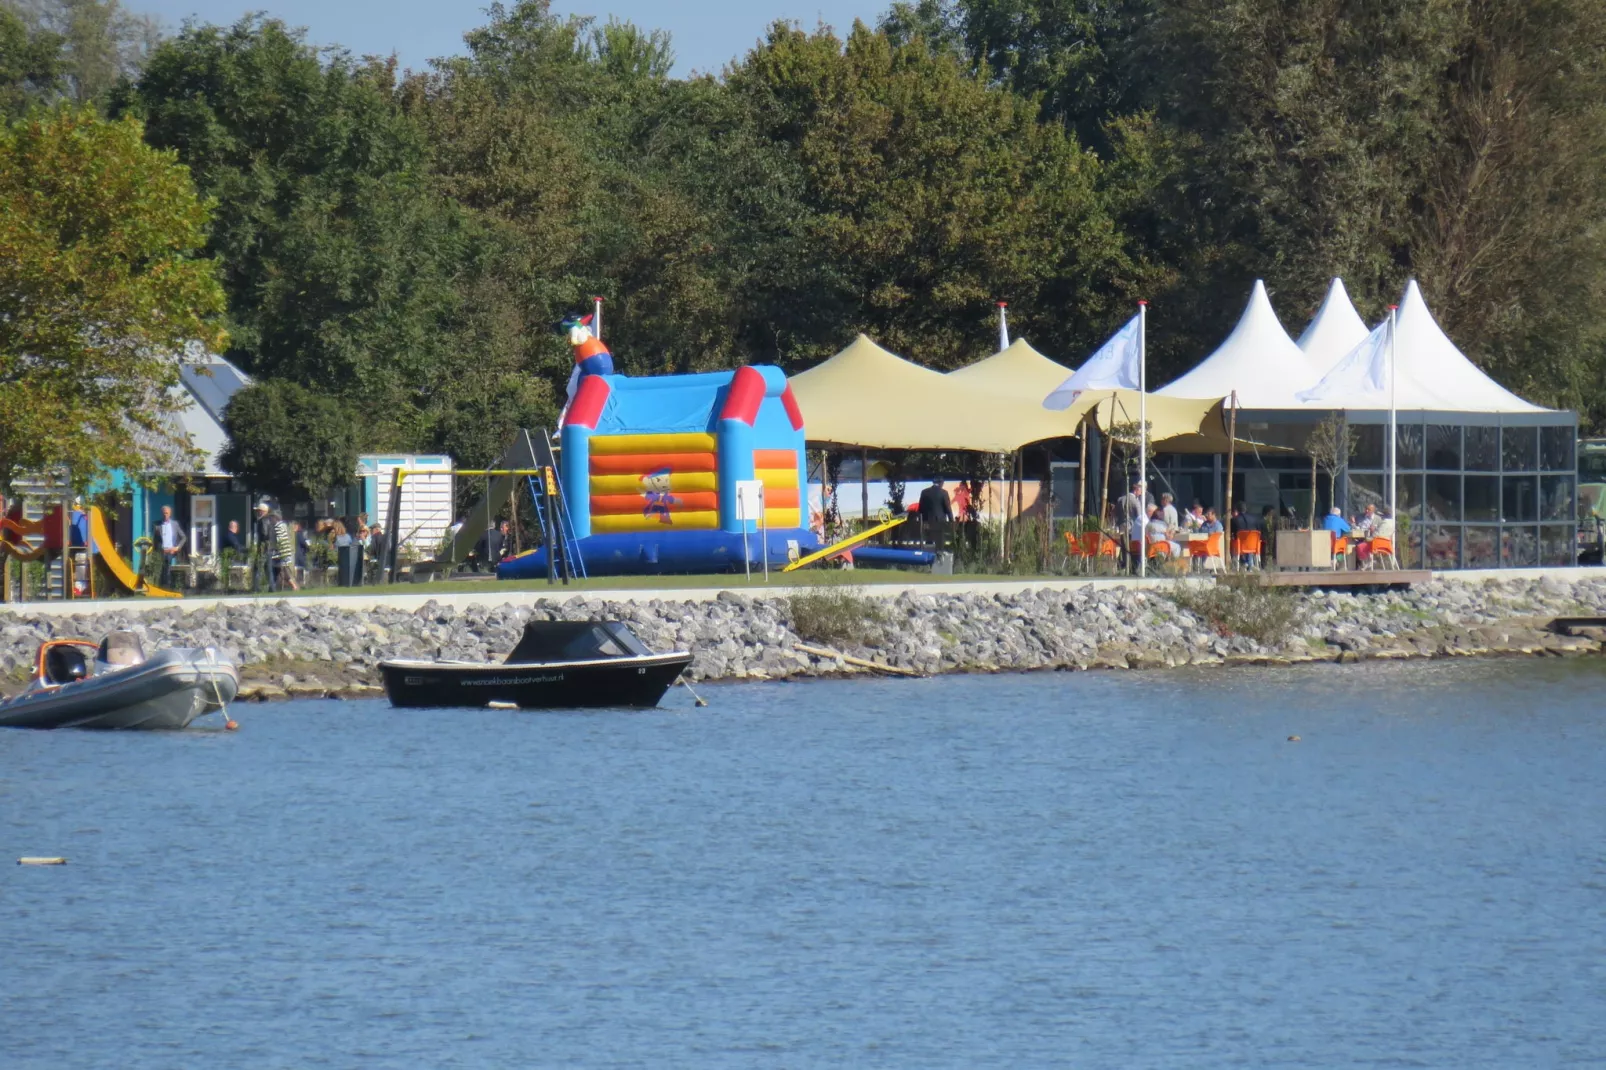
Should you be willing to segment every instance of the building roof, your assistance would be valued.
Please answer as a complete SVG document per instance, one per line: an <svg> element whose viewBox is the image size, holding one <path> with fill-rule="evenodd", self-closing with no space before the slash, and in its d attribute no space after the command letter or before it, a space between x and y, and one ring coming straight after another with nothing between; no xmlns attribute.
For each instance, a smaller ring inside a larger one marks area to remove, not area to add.
<svg viewBox="0 0 1606 1070"><path fill-rule="evenodd" d="M184 406L175 415L178 426L204 458L203 471L192 474L205 475L224 475L219 458L229 442L222 424L224 411L236 393L251 382L251 378L223 358L210 355L201 360L183 364L180 369L181 386L186 396Z"/></svg>

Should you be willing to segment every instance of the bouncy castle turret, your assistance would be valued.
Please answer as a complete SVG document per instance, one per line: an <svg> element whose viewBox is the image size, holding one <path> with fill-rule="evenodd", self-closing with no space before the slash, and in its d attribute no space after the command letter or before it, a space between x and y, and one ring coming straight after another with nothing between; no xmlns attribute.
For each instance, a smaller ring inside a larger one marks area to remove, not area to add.
<svg viewBox="0 0 1606 1070"><path fill-rule="evenodd" d="M569 341L573 348L575 366L579 375L611 375L615 373L610 351L592 329L593 315L587 315L567 321Z"/></svg>

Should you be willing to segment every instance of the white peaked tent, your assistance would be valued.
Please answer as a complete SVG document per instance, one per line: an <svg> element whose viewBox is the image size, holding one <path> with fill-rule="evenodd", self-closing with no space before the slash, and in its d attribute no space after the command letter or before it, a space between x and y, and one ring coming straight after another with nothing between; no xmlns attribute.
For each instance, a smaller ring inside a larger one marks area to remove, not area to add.
<svg viewBox="0 0 1606 1070"><path fill-rule="evenodd" d="M1294 396L1312 385L1320 376L1313 364L1283 329L1272 307L1262 280L1256 280L1250 300L1235 329L1217 350L1189 372L1154 393L1166 397L1221 398L1236 393L1239 408L1283 409L1308 407Z"/></svg>
<svg viewBox="0 0 1606 1070"><path fill-rule="evenodd" d="M1336 364L1313 388L1302 392L1301 404L1352 410L1389 408L1392 391L1394 409L1486 413L1533 413L1550 411L1524 400L1497 384L1458 350L1435 321L1415 280L1410 280L1398 310L1393 347L1395 363L1391 391L1386 321Z"/></svg>
<svg viewBox="0 0 1606 1070"><path fill-rule="evenodd" d="M1296 343L1309 360L1318 376L1323 376L1356 347L1368 337L1368 329L1351 302L1341 279L1334 278L1318 311Z"/></svg>

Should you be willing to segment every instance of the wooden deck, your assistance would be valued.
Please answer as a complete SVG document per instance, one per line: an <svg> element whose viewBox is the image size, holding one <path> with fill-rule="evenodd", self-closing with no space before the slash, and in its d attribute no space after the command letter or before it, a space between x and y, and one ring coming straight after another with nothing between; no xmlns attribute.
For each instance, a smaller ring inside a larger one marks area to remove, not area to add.
<svg viewBox="0 0 1606 1070"><path fill-rule="evenodd" d="M1322 570L1294 571L1290 570L1241 573L1234 575L1251 575L1260 585L1317 588L1349 588L1408 587L1414 584L1430 582L1433 574L1427 570L1378 570L1348 570L1332 571Z"/></svg>

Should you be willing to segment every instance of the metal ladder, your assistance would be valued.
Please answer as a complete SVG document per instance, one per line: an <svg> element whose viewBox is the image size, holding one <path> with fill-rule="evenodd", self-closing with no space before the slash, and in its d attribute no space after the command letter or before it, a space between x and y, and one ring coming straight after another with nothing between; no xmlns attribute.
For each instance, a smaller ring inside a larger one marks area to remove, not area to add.
<svg viewBox="0 0 1606 1070"><path fill-rule="evenodd" d="M537 462L537 466L554 474L552 490L556 504L554 526L563 545L563 555L571 574L588 579L583 557L579 549L566 501L561 479L557 478L557 461L552 448L552 439L546 428L538 428L530 443L531 451ZM541 504L541 495L533 477L527 477L538 514L546 531L546 521Z"/></svg>

